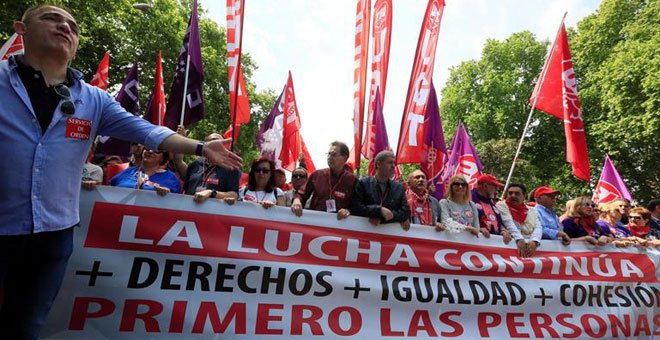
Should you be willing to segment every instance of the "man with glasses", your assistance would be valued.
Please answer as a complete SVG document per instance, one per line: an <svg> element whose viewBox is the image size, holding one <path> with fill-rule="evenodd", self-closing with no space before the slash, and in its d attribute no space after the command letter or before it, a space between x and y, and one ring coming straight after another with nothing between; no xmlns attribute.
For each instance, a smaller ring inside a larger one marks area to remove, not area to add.
<svg viewBox="0 0 660 340"><path fill-rule="evenodd" d="M4 299L0 313L0 338L15 339L33 339L37 337L60 287L73 245L73 227L79 224L79 197L83 164L95 136L104 135L144 144L149 149L203 155L212 163L234 169L240 168L242 160L224 148L223 141L201 142L183 137L166 128L154 126L126 111L107 93L83 82L81 73L69 67L77 52L80 29L70 12L54 6L40 5L27 10L20 21L13 22L14 31L23 37L25 54L0 62L0 145L5 161L0 167L0 278L4 291Z"/></svg>
<svg viewBox="0 0 660 340"><path fill-rule="evenodd" d="M561 239L563 244L567 245L570 244L570 238L563 230L563 226L560 222L555 209L557 198L560 194L560 191L552 189L551 187L545 186L541 186L534 191L534 196L537 204L534 208L538 214L543 232L542 238L554 240Z"/></svg>
<svg viewBox="0 0 660 340"><path fill-rule="evenodd" d="M306 183L307 179L307 170L302 167L298 167L292 172L291 181L291 186L292 186L290 190L285 191L286 206L290 207L293 203L293 199L297 193L301 190ZM308 200L305 208L309 208L310 201Z"/></svg>
<svg viewBox="0 0 660 340"><path fill-rule="evenodd" d="M331 213L336 213L337 219L342 220L350 215L349 208L355 185L357 181L357 177L345 168L350 152L346 144L338 141L333 141L330 145L327 155L327 160L328 168L318 170L312 173L305 185L302 191L296 193L291 205L292 212L297 216L302 216L303 207L311 197L310 209L320 211L325 211Z"/></svg>
<svg viewBox="0 0 660 340"><path fill-rule="evenodd" d="M535 209L526 205L524 201L527 191L525 185L518 183L512 183L505 189L505 200L497 203L496 206L501 212L503 222L511 233L516 243L520 257L529 257L533 256L541 241L543 231L540 225L539 218Z"/></svg>

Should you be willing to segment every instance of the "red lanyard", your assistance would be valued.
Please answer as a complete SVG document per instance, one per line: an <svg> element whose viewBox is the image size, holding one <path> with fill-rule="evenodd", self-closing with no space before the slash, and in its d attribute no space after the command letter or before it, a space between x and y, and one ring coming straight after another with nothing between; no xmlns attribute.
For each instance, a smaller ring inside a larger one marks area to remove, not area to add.
<svg viewBox="0 0 660 340"><path fill-rule="evenodd" d="M214 165L209 168L208 173L206 170L206 161L204 161L202 167L203 172L202 175L202 186L205 187L211 173L215 170L216 166Z"/></svg>
<svg viewBox="0 0 660 340"><path fill-rule="evenodd" d="M334 187L332 186L331 182L332 174L332 170L329 169L329 185L330 191L329 195L330 199L333 199L333 194L336 188L338 187L342 180L346 172L347 171L342 170L342 172L337 182Z"/></svg>
<svg viewBox="0 0 660 340"><path fill-rule="evenodd" d="M389 192L389 181L388 181L386 190L385 191L382 197L381 196L380 205L382 208L383 204L383 203L386 199Z"/></svg>

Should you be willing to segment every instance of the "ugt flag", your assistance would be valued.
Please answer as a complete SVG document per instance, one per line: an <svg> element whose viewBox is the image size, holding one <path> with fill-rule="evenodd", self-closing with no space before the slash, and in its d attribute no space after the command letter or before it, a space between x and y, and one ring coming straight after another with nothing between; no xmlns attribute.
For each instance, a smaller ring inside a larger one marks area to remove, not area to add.
<svg viewBox="0 0 660 340"><path fill-rule="evenodd" d="M375 162L375 156L380 152L386 150L391 150L386 129L382 108L380 92L380 89L376 89L376 93L374 106L373 121L374 126L373 141L370 149L367 153L373 156L369 158L369 175L374 177L376 173Z"/></svg>
<svg viewBox="0 0 660 340"><path fill-rule="evenodd" d="M433 194L437 198L442 198L443 193L441 189L441 176L445 168L447 161L447 152L437 98L436 92L432 83L431 90L426 108L424 123L424 143L422 147L422 152L420 164L421 170L425 172L429 181L434 185L436 189Z"/></svg>
<svg viewBox="0 0 660 340"><path fill-rule="evenodd" d="M604 164L597 186L593 196L593 201L597 204L609 202L619 198L624 198L632 201L632 197L625 184L612 162L608 154L606 156Z"/></svg>
<svg viewBox="0 0 660 340"><path fill-rule="evenodd" d="M429 0L420 32L414 61L401 123L397 152L397 164L419 163L421 154L423 133L424 109L429 95L434 65L435 55L441 20L445 4L443 0Z"/></svg>
<svg viewBox="0 0 660 340"><path fill-rule="evenodd" d="M451 148L449 152L449 158L442 182L443 184L448 182L449 178L455 175L462 175L466 178L471 190L476 185L477 179L481 174L483 166L478 156L476 149L471 142L470 138L462 122L459 124L451 143Z"/></svg>
<svg viewBox="0 0 660 340"><path fill-rule="evenodd" d="M186 33L184 37L183 44L177 64L176 71L169 95L169 99L167 103L164 125L176 131L177 126L181 124L181 115L184 115L183 125L188 126L200 120L204 117L204 110L202 90L203 77L203 66L201 52L201 48L198 24L197 0L194 0L189 24ZM185 107L183 105L185 99ZM186 72L188 76L186 79Z"/></svg>
<svg viewBox="0 0 660 340"><path fill-rule="evenodd" d="M277 162L282 148L283 124L283 113L284 107L283 98L286 87L285 87L275 102L269 114L261 125L256 137L256 146L261 152L261 156L269 159L274 162Z"/></svg>
<svg viewBox="0 0 660 340"><path fill-rule="evenodd" d="M558 34L542 70L530 99L530 104L538 109L563 120L566 139L566 161L572 165L573 174L578 178L590 182L590 170L585 133L578 95L576 77L574 73L572 59L564 24L562 21Z"/></svg>
<svg viewBox="0 0 660 340"><path fill-rule="evenodd" d="M229 87L231 130L234 125L247 124L250 119L250 107L245 84L240 58L242 43L243 14L244 0L227 0L227 45L228 75ZM238 136L238 127L235 135Z"/></svg>

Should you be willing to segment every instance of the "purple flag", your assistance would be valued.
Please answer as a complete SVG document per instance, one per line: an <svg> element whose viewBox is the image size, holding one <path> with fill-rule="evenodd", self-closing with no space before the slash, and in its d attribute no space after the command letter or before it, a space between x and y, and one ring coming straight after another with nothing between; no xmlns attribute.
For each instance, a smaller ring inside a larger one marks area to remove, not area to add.
<svg viewBox="0 0 660 340"><path fill-rule="evenodd" d="M284 88L280 95L274 104L269 114L261 126L256 136L256 146L261 152L261 156L269 159L275 162L279 162L278 158L282 148L283 132L283 114L284 104L283 102Z"/></svg>
<svg viewBox="0 0 660 340"><path fill-rule="evenodd" d="M374 133L371 137L375 140L370 146L372 150L369 150L369 154L375 155L369 160L369 175L374 176L376 172L375 165L375 156L380 152L386 150L391 150L384 120L382 104L379 87L377 87L373 107L373 115L372 120L374 128Z"/></svg>
<svg viewBox="0 0 660 340"><path fill-rule="evenodd" d="M424 121L424 143L422 149L422 155L420 164L421 170L425 172L430 183L436 186L433 195L437 198L442 198L443 192L441 182L441 176L448 159L442 124L438 104L436 92L433 83L431 83L431 91L426 105L426 109Z"/></svg>
<svg viewBox="0 0 660 340"><path fill-rule="evenodd" d="M138 78L138 69L139 65L138 61L135 61L123 83L115 99L125 110L134 114L138 114L140 109L138 91L139 87ZM105 136L101 136L95 152L106 155L117 155L126 161L129 155L130 143L122 140Z"/></svg>
<svg viewBox="0 0 660 340"><path fill-rule="evenodd" d="M618 198L624 198L632 201L632 197L624 182L617 171L608 155L606 155L604 165L597 185L593 197L594 202L598 203L606 203L614 200Z"/></svg>
<svg viewBox="0 0 660 340"><path fill-rule="evenodd" d="M472 144L469 136L462 122L459 124L451 143L451 148L449 151L449 158L442 180L442 187L448 182L449 178L455 175L463 175L467 180L471 188L475 187L477 179L481 174L483 167L476 150Z"/></svg>
<svg viewBox="0 0 660 340"><path fill-rule="evenodd" d="M188 79L185 98L186 98L184 126L188 126L200 120L204 117L204 110L202 90L203 77L203 67L198 22L197 5L197 1L195 0L193 6L187 31L183 41L183 46L177 63L175 76L169 94L169 99L167 103L164 125L175 130L180 123L181 118L182 104L184 97L186 66L188 58L190 63L189 68Z"/></svg>

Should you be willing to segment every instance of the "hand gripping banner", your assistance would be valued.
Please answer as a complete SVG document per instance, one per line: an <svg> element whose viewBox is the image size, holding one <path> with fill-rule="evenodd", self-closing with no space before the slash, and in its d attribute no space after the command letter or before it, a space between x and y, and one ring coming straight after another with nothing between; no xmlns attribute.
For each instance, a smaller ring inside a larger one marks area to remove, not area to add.
<svg viewBox="0 0 660 340"><path fill-rule="evenodd" d="M338 222L334 215L308 210L298 219L287 208L275 207L267 210L258 205L239 202L231 206L213 199L198 205L189 197L172 193L162 198L151 192L103 186L94 191L81 193L81 226L75 230L75 246L64 281L41 336L46 339L295 339L352 337L358 339L443 337L460 339L532 337L601 338L651 338L660 334L658 269L660 257L656 249L593 247L577 241L568 247L545 239L534 258L517 258L514 244L503 245L501 238L480 239L466 233L452 234L413 224L407 233L397 223L372 227L365 218L353 217Z"/></svg>

